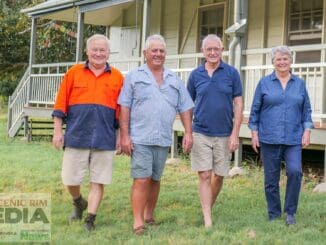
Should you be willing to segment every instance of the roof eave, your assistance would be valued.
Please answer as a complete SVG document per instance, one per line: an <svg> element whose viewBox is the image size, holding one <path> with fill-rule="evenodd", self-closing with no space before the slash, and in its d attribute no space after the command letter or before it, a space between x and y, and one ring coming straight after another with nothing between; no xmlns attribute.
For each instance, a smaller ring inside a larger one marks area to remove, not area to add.
<svg viewBox="0 0 326 245"><path fill-rule="evenodd" d="M49 6L40 4L32 7L30 8L23 9L19 12L27 14L32 17L33 16L38 16L47 14L53 12L58 11L69 8L73 7L75 4L76 0L72 0L68 2L64 2L60 4L51 5Z"/></svg>

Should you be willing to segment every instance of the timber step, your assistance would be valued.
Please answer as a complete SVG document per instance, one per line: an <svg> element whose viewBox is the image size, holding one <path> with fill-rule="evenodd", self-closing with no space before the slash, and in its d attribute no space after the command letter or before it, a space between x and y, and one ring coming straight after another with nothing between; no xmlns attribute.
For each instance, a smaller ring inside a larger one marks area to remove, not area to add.
<svg viewBox="0 0 326 245"><path fill-rule="evenodd" d="M54 124L52 119L45 119L33 118L29 118L28 122L27 135L27 140L30 141L37 138L42 138L51 137L52 139L53 134ZM24 130L22 127L23 131L22 129L18 134L18 136L24 136ZM63 125L63 129L65 129L65 125Z"/></svg>

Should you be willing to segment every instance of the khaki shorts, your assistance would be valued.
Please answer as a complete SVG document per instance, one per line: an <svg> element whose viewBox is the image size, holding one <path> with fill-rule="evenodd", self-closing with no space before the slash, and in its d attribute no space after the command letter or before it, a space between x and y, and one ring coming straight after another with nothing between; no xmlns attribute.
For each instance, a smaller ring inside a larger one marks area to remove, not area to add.
<svg viewBox="0 0 326 245"><path fill-rule="evenodd" d="M110 184L112 181L112 177L113 161L114 151L99 150L81 149L66 147L64 151L62 169L62 180L64 185L74 186L77 185L81 185L87 170L89 170L90 182L94 183L103 184Z"/></svg>
<svg viewBox="0 0 326 245"><path fill-rule="evenodd" d="M193 145L191 153L191 159L192 169L197 172L213 170L216 175L223 176L228 176L230 166L231 154L228 147L228 141L229 137L214 137L206 136L202 134L198 133L193 133Z"/></svg>

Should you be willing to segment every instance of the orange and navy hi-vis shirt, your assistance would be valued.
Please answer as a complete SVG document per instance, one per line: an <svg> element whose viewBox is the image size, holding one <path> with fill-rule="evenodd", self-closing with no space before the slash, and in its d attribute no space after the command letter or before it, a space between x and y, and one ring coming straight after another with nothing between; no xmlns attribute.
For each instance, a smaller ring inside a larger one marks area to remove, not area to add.
<svg viewBox="0 0 326 245"><path fill-rule="evenodd" d="M84 64L78 64L71 67L65 75L59 89L52 115L54 117L62 118L66 125L64 144L65 147L69 147L87 149L114 150L116 145L116 136L115 132L118 127L119 106L117 103L118 98L123 82L123 76L121 72L107 64L104 72L97 77L88 67L88 61Z"/></svg>

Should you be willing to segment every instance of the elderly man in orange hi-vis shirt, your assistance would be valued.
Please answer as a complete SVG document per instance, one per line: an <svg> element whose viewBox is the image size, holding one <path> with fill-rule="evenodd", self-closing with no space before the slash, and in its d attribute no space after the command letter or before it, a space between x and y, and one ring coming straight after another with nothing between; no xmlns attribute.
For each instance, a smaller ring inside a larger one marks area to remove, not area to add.
<svg viewBox="0 0 326 245"><path fill-rule="evenodd" d="M96 34L87 39L86 50L88 60L83 64L77 64L68 70L60 86L52 116L54 117L54 129L53 144L58 149L64 148L64 152L62 168L62 180L72 197L74 208L69 218L69 222L82 219L83 211L88 209L88 214L85 220L85 227L89 232L95 228L94 222L96 217L96 213L102 199L105 184L110 184L112 179L112 169L114 152L119 144L116 134L116 130L118 127L118 120L119 108L117 101L123 82L123 76L118 70L110 66L107 62L110 51L110 44L108 39L103 35ZM88 201L83 198L80 191L80 186L88 169L89 169L89 176L90 186L89 190ZM65 135L63 135L62 128L63 121L66 123Z"/></svg>

